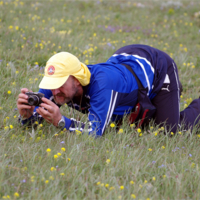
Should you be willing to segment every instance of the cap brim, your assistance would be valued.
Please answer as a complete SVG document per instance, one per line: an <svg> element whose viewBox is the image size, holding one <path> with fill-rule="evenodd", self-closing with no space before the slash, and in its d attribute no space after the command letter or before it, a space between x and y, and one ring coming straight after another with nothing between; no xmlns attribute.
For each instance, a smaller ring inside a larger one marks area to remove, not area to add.
<svg viewBox="0 0 200 200"><path fill-rule="evenodd" d="M40 83L39 88L44 89L56 89L62 86L67 80L69 76L55 78L51 77L47 77L45 75Z"/></svg>

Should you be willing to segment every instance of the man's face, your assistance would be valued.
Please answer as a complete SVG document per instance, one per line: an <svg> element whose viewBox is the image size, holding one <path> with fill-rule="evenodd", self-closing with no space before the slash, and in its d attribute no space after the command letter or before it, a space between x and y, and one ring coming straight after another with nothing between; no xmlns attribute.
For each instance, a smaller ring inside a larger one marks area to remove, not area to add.
<svg viewBox="0 0 200 200"><path fill-rule="evenodd" d="M69 102L76 96L78 92L78 88L76 86L74 78L71 75L68 79L60 88L51 90L53 94L55 102L60 105L62 105Z"/></svg>

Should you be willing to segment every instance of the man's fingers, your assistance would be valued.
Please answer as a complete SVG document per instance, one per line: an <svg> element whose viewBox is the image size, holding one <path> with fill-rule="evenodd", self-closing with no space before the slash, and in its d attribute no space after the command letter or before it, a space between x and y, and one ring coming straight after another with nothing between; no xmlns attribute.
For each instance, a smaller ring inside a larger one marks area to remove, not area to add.
<svg viewBox="0 0 200 200"><path fill-rule="evenodd" d="M51 115L51 113L41 107L40 107L35 110L49 123L54 123L53 115Z"/></svg>
<svg viewBox="0 0 200 200"><path fill-rule="evenodd" d="M50 100L44 97L42 99L43 102L49 105L54 106L56 105Z"/></svg>
<svg viewBox="0 0 200 200"><path fill-rule="evenodd" d="M51 106L45 103L41 103L40 106L41 107L45 108L46 109L51 113L55 112L54 111L54 108Z"/></svg>
<svg viewBox="0 0 200 200"><path fill-rule="evenodd" d="M25 93L24 94L29 91L27 88L22 88L21 91L21 93Z"/></svg>
<svg viewBox="0 0 200 200"><path fill-rule="evenodd" d="M22 104L18 106L19 111L20 110L24 109L31 110L32 107L28 105Z"/></svg>
<svg viewBox="0 0 200 200"><path fill-rule="evenodd" d="M27 104L28 103L27 99L19 98L17 101L18 104Z"/></svg>
<svg viewBox="0 0 200 200"><path fill-rule="evenodd" d="M41 116L45 118L45 119L50 117L50 113L46 110L40 107L35 110L41 115Z"/></svg>
<svg viewBox="0 0 200 200"><path fill-rule="evenodd" d="M18 98L28 99L28 95L21 93L18 95Z"/></svg>

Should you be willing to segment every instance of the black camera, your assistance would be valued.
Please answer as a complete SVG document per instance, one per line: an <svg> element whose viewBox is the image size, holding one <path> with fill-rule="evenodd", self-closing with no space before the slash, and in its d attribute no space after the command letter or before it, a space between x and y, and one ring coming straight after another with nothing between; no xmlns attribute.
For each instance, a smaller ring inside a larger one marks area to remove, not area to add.
<svg viewBox="0 0 200 200"><path fill-rule="evenodd" d="M28 105L34 106L38 106L42 103L44 102L40 99L45 96L44 95L43 93L35 92L28 92L24 94L28 95Z"/></svg>

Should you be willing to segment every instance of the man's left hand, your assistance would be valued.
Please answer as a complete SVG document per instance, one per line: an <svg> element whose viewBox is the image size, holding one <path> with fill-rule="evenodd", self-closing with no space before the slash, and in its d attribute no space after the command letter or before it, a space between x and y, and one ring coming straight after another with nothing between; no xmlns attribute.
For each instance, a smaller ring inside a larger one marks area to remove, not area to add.
<svg viewBox="0 0 200 200"><path fill-rule="evenodd" d="M58 122L60 121L62 117L59 107L54 103L46 98L43 97L42 100L45 103L41 103L39 108L36 109L36 110L48 123L52 123L53 125L57 127L58 126Z"/></svg>

